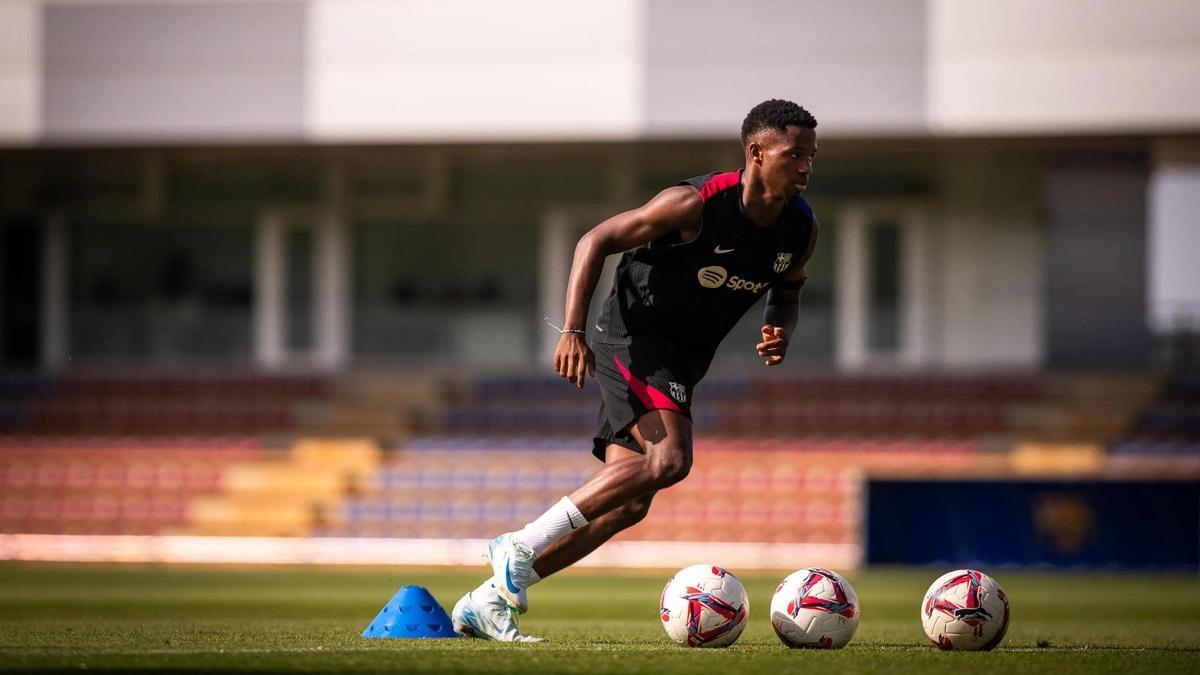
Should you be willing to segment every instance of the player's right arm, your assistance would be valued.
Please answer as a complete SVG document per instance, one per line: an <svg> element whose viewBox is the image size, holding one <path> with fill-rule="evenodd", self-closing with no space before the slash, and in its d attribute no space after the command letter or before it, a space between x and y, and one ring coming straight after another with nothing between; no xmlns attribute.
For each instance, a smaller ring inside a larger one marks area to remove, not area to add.
<svg viewBox="0 0 1200 675"><path fill-rule="evenodd" d="M583 235L576 246L567 288L564 329L586 330L588 309L606 257L632 249L678 230L683 241L690 241L698 234L704 202L696 189L689 186L677 186L665 189L641 207L618 214L602 222ZM555 371L574 385L583 387L585 373L595 376L595 360L583 333L565 332L561 335L554 357Z"/></svg>

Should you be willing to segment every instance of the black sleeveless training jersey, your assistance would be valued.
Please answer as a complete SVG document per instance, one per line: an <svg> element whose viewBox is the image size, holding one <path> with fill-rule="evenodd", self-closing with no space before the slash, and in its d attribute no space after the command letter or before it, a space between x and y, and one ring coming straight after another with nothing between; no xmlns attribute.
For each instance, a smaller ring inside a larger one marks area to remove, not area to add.
<svg viewBox="0 0 1200 675"><path fill-rule="evenodd" d="M769 227L759 227L742 214L741 170L694 177L678 184L697 187L704 202L700 233L693 241L683 242L678 231L622 254L613 288L604 305L594 339L611 344L631 344L640 338L665 340L697 360L706 359L701 366L705 371L718 346L737 322L807 249L813 231L813 212L801 196L786 205L778 221Z"/></svg>

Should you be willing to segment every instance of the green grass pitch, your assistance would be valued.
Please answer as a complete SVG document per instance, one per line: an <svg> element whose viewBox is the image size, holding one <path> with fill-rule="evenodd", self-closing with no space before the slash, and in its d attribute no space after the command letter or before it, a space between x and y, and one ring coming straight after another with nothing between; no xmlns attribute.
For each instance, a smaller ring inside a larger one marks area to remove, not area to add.
<svg viewBox="0 0 1200 675"><path fill-rule="evenodd" d="M851 672L989 673L1200 672L1200 579L1194 574L991 571L1011 596L1012 624L1004 644L992 653L940 653L924 641L916 609L927 585L945 569L870 569L850 574L864 612L858 633L846 649L829 652L789 650L777 642L766 617L771 592L786 572L741 574L751 598L750 623L737 644L726 650L687 650L668 641L657 617L658 594L669 573L583 570L548 579L530 592L532 611L522 619L523 630L548 639L537 645L506 645L473 640L385 640L360 638L360 632L401 584L425 584L448 610L459 595L480 581L486 569L227 568L210 567L47 565L0 563L0 670L268 671L303 672L654 673Z"/></svg>

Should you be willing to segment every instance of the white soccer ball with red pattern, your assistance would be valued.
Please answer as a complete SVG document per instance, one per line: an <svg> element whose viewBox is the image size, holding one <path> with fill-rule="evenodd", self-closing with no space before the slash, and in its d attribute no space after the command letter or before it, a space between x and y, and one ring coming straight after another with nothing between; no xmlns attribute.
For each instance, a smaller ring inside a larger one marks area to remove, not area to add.
<svg viewBox="0 0 1200 675"><path fill-rule="evenodd" d="M962 569L950 572L938 578L929 588L921 603L921 622L927 636L939 649L948 650L986 651L993 649L1002 641L1008 628L1010 616L1009 602L1005 593L998 583L988 575L975 570Z"/></svg>
<svg viewBox="0 0 1200 675"><path fill-rule="evenodd" d="M860 615L858 600L854 589L843 577L829 570L814 567L799 570L786 577L777 587L772 599L770 615L772 625L778 638L789 647L834 649L844 647L853 636L858 626Z"/></svg>
<svg viewBox="0 0 1200 675"><path fill-rule="evenodd" d="M681 569L665 585L660 598L660 618L669 637L676 642L687 647L726 647L734 643L745 629L749 608L748 595L738 578L720 566L708 564L698 564Z"/></svg>

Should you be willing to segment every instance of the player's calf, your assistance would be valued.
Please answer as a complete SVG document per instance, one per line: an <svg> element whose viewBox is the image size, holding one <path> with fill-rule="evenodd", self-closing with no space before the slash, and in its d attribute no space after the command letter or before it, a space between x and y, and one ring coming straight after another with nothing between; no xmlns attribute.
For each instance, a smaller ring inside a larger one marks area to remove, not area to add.
<svg viewBox="0 0 1200 675"><path fill-rule="evenodd" d="M648 495L634 500L617 510L616 517L618 527L616 531L620 531L633 526L642 521L648 515L653 495Z"/></svg>
<svg viewBox="0 0 1200 675"><path fill-rule="evenodd" d="M606 542L616 534L635 525L645 518L648 513L654 494L647 494L615 509L591 521L586 528L569 533L552 544L538 557L530 581L530 585L541 579L556 573L582 559Z"/></svg>
<svg viewBox="0 0 1200 675"><path fill-rule="evenodd" d="M651 489L658 490L664 489L682 481L689 475L692 464L692 456L690 447L678 446L665 446L651 446L645 458L645 475L648 480Z"/></svg>

